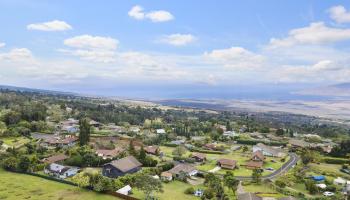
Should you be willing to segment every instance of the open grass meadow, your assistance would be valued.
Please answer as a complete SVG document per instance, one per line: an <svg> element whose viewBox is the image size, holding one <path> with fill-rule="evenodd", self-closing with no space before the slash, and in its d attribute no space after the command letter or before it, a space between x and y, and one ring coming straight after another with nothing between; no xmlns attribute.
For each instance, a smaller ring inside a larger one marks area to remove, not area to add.
<svg viewBox="0 0 350 200"><path fill-rule="evenodd" d="M13 173L0 170L0 200L17 200L21 199L38 200L75 200L79 199L88 200L114 200L119 198L111 196L94 192L65 184L52 181L28 175L22 174Z"/></svg>

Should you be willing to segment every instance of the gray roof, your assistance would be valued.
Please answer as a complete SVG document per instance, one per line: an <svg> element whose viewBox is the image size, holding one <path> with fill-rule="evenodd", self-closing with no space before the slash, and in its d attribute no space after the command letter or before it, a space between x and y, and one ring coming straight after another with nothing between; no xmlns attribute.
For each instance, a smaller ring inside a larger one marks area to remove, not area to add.
<svg viewBox="0 0 350 200"><path fill-rule="evenodd" d="M280 200L295 200L297 199L291 196L287 196L289 197L284 197L277 199Z"/></svg>
<svg viewBox="0 0 350 200"><path fill-rule="evenodd" d="M236 199L241 200L261 200L264 198L260 197L259 197L253 193L241 193L243 194L238 194L238 198Z"/></svg>
<svg viewBox="0 0 350 200"><path fill-rule="evenodd" d="M143 166L142 165L136 158L132 156L130 156L117 160L115 160L109 163L110 164L118 169L123 172L127 172L135 168L139 167Z"/></svg>
<svg viewBox="0 0 350 200"><path fill-rule="evenodd" d="M276 156L280 153L284 153L281 149L277 149L266 145L261 143L258 143L256 146L260 148L264 151L269 153L273 155L277 155Z"/></svg>

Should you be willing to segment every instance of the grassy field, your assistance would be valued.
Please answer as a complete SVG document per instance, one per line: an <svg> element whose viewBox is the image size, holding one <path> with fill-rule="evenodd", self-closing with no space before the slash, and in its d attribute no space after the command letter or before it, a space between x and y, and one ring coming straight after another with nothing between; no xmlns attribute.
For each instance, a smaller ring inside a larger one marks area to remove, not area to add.
<svg viewBox="0 0 350 200"><path fill-rule="evenodd" d="M74 200L78 199L91 200L110 200L118 198L107 195L96 193L91 191L85 190L65 184L60 183L43 179L38 177L34 177L29 175L19 174L12 173L0 170L0 200L16 200L21 199L44 200Z"/></svg>
<svg viewBox="0 0 350 200"><path fill-rule="evenodd" d="M163 188L164 192L155 194L160 200L199 200L199 198L194 196L195 195L188 195L183 192L188 188L192 186L191 185L178 181L171 181L173 182L165 183L163 184ZM144 194L140 191L137 190L133 190L133 196L137 198L144 199ZM195 186L194 188L196 189L202 187L200 186Z"/></svg>
<svg viewBox="0 0 350 200"><path fill-rule="evenodd" d="M319 163L321 164L310 163L312 164L309 164L311 170L315 172L316 173L320 174L324 174L328 176L333 176L331 177L335 178L339 176L339 177L343 177L349 179L350 179L350 175L346 174L347 173L340 172L340 170L342 166L341 165L333 164Z"/></svg>

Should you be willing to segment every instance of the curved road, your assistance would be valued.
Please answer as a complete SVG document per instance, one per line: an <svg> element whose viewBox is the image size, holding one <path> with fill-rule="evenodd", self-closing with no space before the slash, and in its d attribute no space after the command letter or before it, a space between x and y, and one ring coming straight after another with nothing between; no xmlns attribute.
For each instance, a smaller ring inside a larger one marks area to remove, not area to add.
<svg viewBox="0 0 350 200"><path fill-rule="evenodd" d="M262 176L262 179L273 179L277 177L285 172L289 171L293 166L295 166L299 159L299 157L294 153L289 153L290 158L287 162L283 164L281 168L278 169L272 173L268 175L264 176ZM250 180L253 178L246 176L235 176L236 179L241 180ZM203 172L202 170L201 172ZM206 171L205 173L207 173Z"/></svg>

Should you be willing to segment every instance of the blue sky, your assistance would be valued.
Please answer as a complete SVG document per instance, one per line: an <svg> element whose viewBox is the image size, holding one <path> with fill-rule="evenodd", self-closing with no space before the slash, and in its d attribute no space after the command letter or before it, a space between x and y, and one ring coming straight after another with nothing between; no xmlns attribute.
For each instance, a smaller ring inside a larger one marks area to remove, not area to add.
<svg viewBox="0 0 350 200"><path fill-rule="evenodd" d="M133 91L138 94L133 96L146 95L147 88L152 88L148 95L161 93L170 88L179 91L190 88L211 91L215 88L238 87L257 87L263 85L274 85L298 88L332 84L350 81L350 54L350 1L314 1L300 0L280 1L276 0L262 1L233 1L229 0L215 1L204 1L196 0L183 2L158 0L146 1L54 1L39 1L1 0L0 23L2 27L0 33L0 84L12 85L107 95L132 95Z"/></svg>

